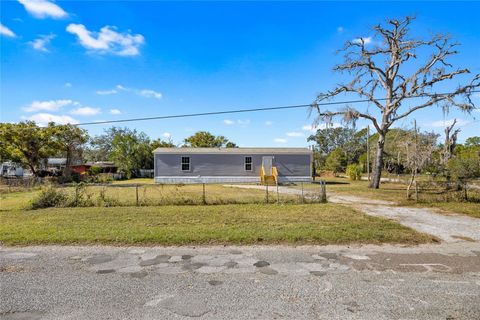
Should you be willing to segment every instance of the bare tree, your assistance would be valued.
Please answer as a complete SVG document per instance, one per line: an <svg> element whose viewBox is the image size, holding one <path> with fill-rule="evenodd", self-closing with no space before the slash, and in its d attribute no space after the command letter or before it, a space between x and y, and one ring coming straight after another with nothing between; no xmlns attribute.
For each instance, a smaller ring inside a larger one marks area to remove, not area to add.
<svg viewBox="0 0 480 320"><path fill-rule="evenodd" d="M443 150L443 158L442 160L444 165L446 165L451 157L452 157L454 149L455 149L457 138L457 136L460 131L458 128L454 130L453 129L457 122L455 118L451 125L446 126L445 131L444 129L445 135L445 140Z"/></svg>
<svg viewBox="0 0 480 320"><path fill-rule="evenodd" d="M373 28L374 38L359 38L347 42L341 52L344 52L344 62L334 67L334 71L341 72L346 72L353 77L349 83L338 85L334 90L318 95L312 107L318 114L316 121L330 121L333 117L342 116L344 121L353 122L360 118L367 119L371 121L379 136L373 169L373 176L370 184L370 188L379 188L383 161L385 137L392 125L399 120L407 117L415 111L436 105L441 106L447 111L448 106L454 106L469 113L475 107L470 98L473 91L480 86L480 74L475 75L469 83L460 85L450 92L441 92L438 88L439 83L456 78L460 75L470 73L469 69L455 69L451 64L447 62L448 58L457 54L456 48L459 44L452 41L447 35L435 35L426 40L416 39L410 36L410 27L413 17L406 17L402 20L389 20L386 26L378 25ZM320 102L335 97L341 94L354 94L361 97L374 106L377 111L373 113L369 112L368 108L364 111L348 106L340 111L321 110ZM422 60L418 55L426 51L432 52L430 56Z"/></svg>
<svg viewBox="0 0 480 320"><path fill-rule="evenodd" d="M417 183L416 180L418 173L428 164L432 161L432 154L436 147L436 143L438 135L433 133L424 133L420 135L415 122L415 126L412 137L411 135L401 143L405 147L406 153L406 158L404 164L410 171L410 180L407 189L407 199L411 198L410 191L412 186Z"/></svg>

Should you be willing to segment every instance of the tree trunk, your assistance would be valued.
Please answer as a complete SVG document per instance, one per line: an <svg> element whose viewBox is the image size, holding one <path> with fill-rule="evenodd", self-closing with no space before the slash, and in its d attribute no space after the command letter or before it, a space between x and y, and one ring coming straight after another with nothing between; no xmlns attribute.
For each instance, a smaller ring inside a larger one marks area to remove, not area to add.
<svg viewBox="0 0 480 320"><path fill-rule="evenodd" d="M371 188L378 189L380 185L381 174L383 166L383 158L384 150L385 138L385 134L381 133L379 133L379 138L377 143L377 147L374 166L373 169L373 176L369 186Z"/></svg>
<svg viewBox="0 0 480 320"><path fill-rule="evenodd" d="M31 171L33 176L36 177L37 177L38 173L35 168L35 166L29 163L28 162L28 167L29 167Z"/></svg>

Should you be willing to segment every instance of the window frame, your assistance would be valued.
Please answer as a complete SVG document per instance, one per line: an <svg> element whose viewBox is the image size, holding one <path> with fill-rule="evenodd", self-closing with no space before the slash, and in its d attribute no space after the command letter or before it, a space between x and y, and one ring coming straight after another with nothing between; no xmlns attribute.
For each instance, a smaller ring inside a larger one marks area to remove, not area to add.
<svg viewBox="0 0 480 320"><path fill-rule="evenodd" d="M189 156L181 156L181 171L184 172L190 172L191 170L191 157ZM184 169L184 165L188 165L188 169ZM184 159L188 159L188 162L184 162Z"/></svg>
<svg viewBox="0 0 480 320"><path fill-rule="evenodd" d="M244 159L244 171L249 171L247 172L253 171L253 157L251 156L245 156ZM250 158L250 162L247 162L247 158ZM247 169L247 165L250 165L250 169Z"/></svg>

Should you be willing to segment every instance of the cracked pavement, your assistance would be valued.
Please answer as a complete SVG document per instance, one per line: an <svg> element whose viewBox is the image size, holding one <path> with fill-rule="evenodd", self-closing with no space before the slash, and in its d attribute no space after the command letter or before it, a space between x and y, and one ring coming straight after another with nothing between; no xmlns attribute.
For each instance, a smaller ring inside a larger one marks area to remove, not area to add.
<svg viewBox="0 0 480 320"><path fill-rule="evenodd" d="M0 319L289 319L480 319L480 244L476 242L459 242L414 247L390 246L304 246L298 247L278 246L222 247L68 247L56 246L34 247L0 247Z"/></svg>

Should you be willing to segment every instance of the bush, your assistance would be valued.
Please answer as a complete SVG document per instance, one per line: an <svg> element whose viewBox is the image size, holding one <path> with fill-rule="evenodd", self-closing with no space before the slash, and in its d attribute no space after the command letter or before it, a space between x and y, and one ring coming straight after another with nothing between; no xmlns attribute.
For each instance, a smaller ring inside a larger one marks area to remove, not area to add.
<svg viewBox="0 0 480 320"><path fill-rule="evenodd" d="M62 191L58 190L54 185L50 184L41 189L40 193L37 197L32 200L31 205L31 209L37 209L53 207L63 207L66 203L68 199L67 195Z"/></svg>
<svg viewBox="0 0 480 320"><path fill-rule="evenodd" d="M356 164L349 164L346 169L346 173L348 176L350 180L361 180L362 168L360 165Z"/></svg>
<svg viewBox="0 0 480 320"><path fill-rule="evenodd" d="M95 176L101 173L102 172L102 168L98 166L91 166L88 170L88 174L92 176Z"/></svg>
<svg viewBox="0 0 480 320"><path fill-rule="evenodd" d="M345 154L343 150L339 148L337 148L330 153L326 159L325 166L328 169L332 171L335 176L338 172L342 172L345 170L346 160Z"/></svg>

